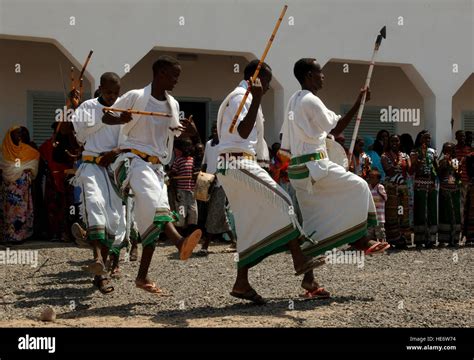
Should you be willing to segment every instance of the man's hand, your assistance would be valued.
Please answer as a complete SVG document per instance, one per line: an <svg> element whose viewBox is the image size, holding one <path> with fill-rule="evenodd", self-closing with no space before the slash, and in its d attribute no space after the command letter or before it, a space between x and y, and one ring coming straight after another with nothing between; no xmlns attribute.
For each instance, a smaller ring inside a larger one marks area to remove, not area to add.
<svg viewBox="0 0 474 360"><path fill-rule="evenodd" d="M362 100L363 94L367 92L365 101L366 102L370 101L371 97L371 95L370 88L365 89L365 88L360 90L360 93L357 99L357 102L360 104Z"/></svg>
<svg viewBox="0 0 474 360"><path fill-rule="evenodd" d="M247 81L249 85L251 94L253 98L261 99L263 95L263 88L260 80L257 76L257 78L253 84L251 80L251 79Z"/></svg>
<svg viewBox="0 0 474 360"><path fill-rule="evenodd" d="M110 164L114 162L117 157L121 152L121 150L119 149L115 149L111 151L102 156L99 162L99 165L105 167L109 166Z"/></svg>
<svg viewBox="0 0 474 360"><path fill-rule="evenodd" d="M127 111L121 112L120 116L115 115L111 112L109 111L105 111L105 109L102 110L104 114L102 118L102 122L105 124L110 125L118 125L125 124L131 121L132 119L132 115L131 113Z"/></svg>
<svg viewBox="0 0 474 360"><path fill-rule="evenodd" d="M125 112L121 112L119 119L121 124L125 124L131 121L132 119L132 114L130 112L126 111Z"/></svg>
<svg viewBox="0 0 474 360"><path fill-rule="evenodd" d="M78 108L80 104L80 94L79 90L75 89L73 89L69 94L69 101L70 99L72 109L74 109L74 110Z"/></svg>
<svg viewBox="0 0 474 360"><path fill-rule="evenodd" d="M188 120L186 119L180 120L180 125L179 130L182 132L181 137L193 137L198 136L198 131L191 115Z"/></svg>

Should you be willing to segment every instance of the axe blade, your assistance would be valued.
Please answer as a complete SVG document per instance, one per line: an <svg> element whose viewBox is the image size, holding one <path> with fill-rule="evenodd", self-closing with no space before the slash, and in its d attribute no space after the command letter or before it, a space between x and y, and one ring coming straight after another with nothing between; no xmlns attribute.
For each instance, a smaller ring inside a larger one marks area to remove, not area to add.
<svg viewBox="0 0 474 360"><path fill-rule="evenodd" d="M376 44L377 50L380 45L382 41L382 39L386 38L386 26L384 26L380 31L379 35L378 35L376 40Z"/></svg>

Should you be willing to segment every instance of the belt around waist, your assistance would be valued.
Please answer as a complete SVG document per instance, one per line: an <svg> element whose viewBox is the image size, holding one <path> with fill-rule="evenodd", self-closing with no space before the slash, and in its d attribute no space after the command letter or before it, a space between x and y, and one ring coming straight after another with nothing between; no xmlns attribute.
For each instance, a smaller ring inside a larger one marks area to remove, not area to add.
<svg viewBox="0 0 474 360"><path fill-rule="evenodd" d="M311 161L324 159L327 158L326 154L323 152L314 152L316 153L307 154L291 158L290 162L290 166L293 165L298 165L306 163Z"/></svg>
<svg viewBox="0 0 474 360"><path fill-rule="evenodd" d="M153 164L159 164L161 163L159 158L156 156L152 156L138 150L134 149L122 149L121 152L124 153L130 152L137 155L143 159L145 161L149 162Z"/></svg>
<svg viewBox="0 0 474 360"><path fill-rule="evenodd" d="M85 163L93 163L98 165L102 158L102 156L82 155L82 161Z"/></svg>

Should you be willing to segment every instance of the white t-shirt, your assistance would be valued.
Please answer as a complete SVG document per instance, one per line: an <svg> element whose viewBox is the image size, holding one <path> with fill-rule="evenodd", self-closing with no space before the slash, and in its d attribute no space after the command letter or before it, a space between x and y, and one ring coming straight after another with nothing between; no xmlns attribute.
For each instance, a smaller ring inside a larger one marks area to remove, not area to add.
<svg viewBox="0 0 474 360"><path fill-rule="evenodd" d="M252 102L252 96L250 93L240 114L233 133L229 133L230 126L244 95L242 94L237 94L229 100L229 103L224 112L222 120L221 130L219 134L219 149L220 153L227 152L245 152L256 155L257 137L257 132L256 121L253 128L247 139L241 137L237 129L239 124L240 124L247 114ZM246 81L242 81L238 86L246 89L247 85ZM261 109L260 107L257 116L263 116Z"/></svg>
<svg viewBox="0 0 474 360"><path fill-rule="evenodd" d="M212 139L206 142L203 160L202 165L206 164L207 166L206 172L211 174L215 174L217 170L217 164L219 153L219 144L212 146L212 142L213 140Z"/></svg>
<svg viewBox="0 0 474 360"><path fill-rule="evenodd" d="M77 139L79 143L84 144L83 155L98 155L104 152L108 152L118 147L119 138L122 126L123 125L107 125L102 123L102 118L103 114L102 110L104 107L96 98L85 101L76 109L73 120L73 124Z"/></svg>
<svg viewBox="0 0 474 360"><path fill-rule="evenodd" d="M174 133L169 129L171 125L171 118L142 115L134 126L130 130L127 135L127 139L120 143L120 148L125 149L135 149L152 156L166 157L168 146L169 136L174 136ZM162 101L158 100L151 95L144 111L156 112L171 113L171 108L169 104L166 100ZM114 104L114 107L126 109L132 108L137 97L131 92L126 92L121 99Z"/></svg>

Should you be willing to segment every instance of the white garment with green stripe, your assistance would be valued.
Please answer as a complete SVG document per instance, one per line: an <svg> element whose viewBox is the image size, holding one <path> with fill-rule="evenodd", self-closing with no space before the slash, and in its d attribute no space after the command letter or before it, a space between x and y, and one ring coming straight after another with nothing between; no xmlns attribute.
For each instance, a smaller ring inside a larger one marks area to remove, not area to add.
<svg viewBox="0 0 474 360"><path fill-rule="evenodd" d="M83 162L78 169L75 176L71 181L73 185L81 188L81 198L80 215L87 227L88 240L98 240L107 247L117 249L123 246L126 233L125 212L122 199L110 179L107 169L93 162ZM118 146L122 125L104 125L101 120L104 106L96 99L91 99L82 103L75 112L72 123L76 133L76 137L79 143L84 145L83 155L97 157L102 153L111 151Z"/></svg>
<svg viewBox="0 0 474 360"><path fill-rule="evenodd" d="M237 251L239 255L238 267L255 265L269 255L287 250L287 242L299 238L302 234L290 197L270 176L267 171L260 167L256 161L245 159L239 159L236 164L236 168L225 170L225 174L221 173L217 174L219 182L223 187L231 207L235 220L237 239Z"/></svg>
<svg viewBox="0 0 474 360"><path fill-rule="evenodd" d="M154 165L145 161L137 155L130 153L122 153L110 167L114 174L115 183L124 196L131 190L133 194L134 206L134 217L142 242L142 246L155 245L161 231L163 231L166 223L176 221L175 214L171 213L168 197L167 187L164 181L165 173L161 164Z"/></svg>
<svg viewBox="0 0 474 360"><path fill-rule="evenodd" d="M120 248L123 244L126 232L125 211L123 204L122 199L114 187L105 168L96 164L84 162L80 166L73 180L73 185L77 186L81 188L81 198L80 215L87 227L88 240L98 240L103 244L110 248Z"/></svg>
<svg viewBox="0 0 474 360"><path fill-rule="evenodd" d="M239 255L238 267L255 265L269 255L286 250L288 242L299 238L302 234L302 230L298 222L290 197L270 176L256 161L240 158L232 163L232 169L218 169L218 180L223 187L229 201L235 221L237 240L237 251ZM219 109L217 123L220 152L246 152L259 157L264 155L263 149L267 147L264 138L264 128L263 115L260 109L253 131L248 139L243 139L239 134L237 128L233 134L229 134L229 127L245 92L246 82L241 82L239 86L225 98ZM237 125L244 119L251 104L251 99L248 99L240 115Z"/></svg>
<svg viewBox="0 0 474 360"><path fill-rule="evenodd" d="M316 256L322 254L327 250L355 241L367 234L367 224L376 224L376 211L369 187L366 181L333 162L327 158L326 139L327 135L337 124L340 117L326 107L318 97L306 90L302 90L295 93L290 99L287 111L288 116L285 120L281 131L283 135L281 148L291 153L292 159L315 153L321 154L326 158L306 162L301 164L289 166L288 171L291 184L295 189L303 219L303 226L305 233L309 234L314 242L306 242L303 246L304 252L308 255Z"/></svg>

